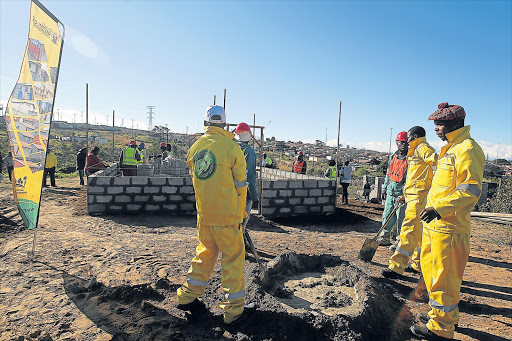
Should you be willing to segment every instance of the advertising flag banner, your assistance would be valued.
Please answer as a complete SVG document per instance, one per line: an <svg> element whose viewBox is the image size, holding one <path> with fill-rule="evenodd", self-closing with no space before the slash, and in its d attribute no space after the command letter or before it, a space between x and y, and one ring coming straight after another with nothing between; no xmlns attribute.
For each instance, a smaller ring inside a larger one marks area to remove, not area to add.
<svg viewBox="0 0 512 341"><path fill-rule="evenodd" d="M13 157L14 167L12 181L15 201L25 226L30 229L36 228L38 221L42 182L54 103L64 36L64 27L57 18L36 0L32 0L30 12L30 23L28 40L18 80L9 99L5 113L5 118L11 152Z"/></svg>

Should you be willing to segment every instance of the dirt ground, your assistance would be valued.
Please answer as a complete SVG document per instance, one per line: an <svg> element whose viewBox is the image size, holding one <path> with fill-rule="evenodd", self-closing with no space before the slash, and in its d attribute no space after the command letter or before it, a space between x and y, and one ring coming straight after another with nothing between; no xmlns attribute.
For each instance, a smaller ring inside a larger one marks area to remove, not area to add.
<svg viewBox="0 0 512 341"><path fill-rule="evenodd" d="M44 188L39 225L36 230L35 257L30 257L35 232L25 230L18 225L19 217L3 218L0 223L0 340L287 340L339 339L344 340L416 340L405 332L418 312L427 312L427 304L409 300L419 276L411 274L404 280L388 280L379 275L392 253L386 248L379 248L371 264L356 259L362 242L379 228L382 206L351 200L350 205L339 206L336 213L331 216L278 219L270 221L257 216L251 218L248 228L261 257L267 262L282 254L293 252L305 255L332 255L344 261L347 269L353 267L374 287L380 315L371 311L365 318L365 328L359 330L350 318L335 320L327 314L307 312L302 313L289 309L264 290L257 279L258 270L254 257L248 252L245 272L247 300L258 303L258 310L245 324L227 328L223 326L218 305L223 296L220 287L220 262L218 262L203 298L212 315L200 323L188 323L183 313L176 309L176 290L182 283L197 243L194 217L156 215L91 217L85 214L85 188L78 187L78 179L57 180L57 188ZM472 221L471 251L462 286L459 324L455 340L511 340L512 324L512 252L510 243L510 227ZM355 298L348 287L344 292L323 286L323 308L341 304L349 307ZM308 287L296 283L306 277L307 283L324 283L334 270L321 268L312 281L307 273L290 278L283 290ZM0 185L0 211L7 212L13 205L11 187L5 182ZM387 295L389 304L377 299Z"/></svg>

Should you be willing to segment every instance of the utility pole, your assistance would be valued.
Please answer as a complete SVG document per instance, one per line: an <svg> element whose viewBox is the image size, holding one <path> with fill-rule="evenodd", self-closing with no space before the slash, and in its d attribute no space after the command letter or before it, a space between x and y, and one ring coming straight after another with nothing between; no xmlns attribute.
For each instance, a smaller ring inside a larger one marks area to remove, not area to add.
<svg viewBox="0 0 512 341"><path fill-rule="evenodd" d="M84 115L82 110L81 113L81 122L84 123Z"/></svg>
<svg viewBox="0 0 512 341"><path fill-rule="evenodd" d="M392 132L393 128L389 128L391 129L390 135L389 148L388 154L391 154L391 146L392 136Z"/></svg>
<svg viewBox="0 0 512 341"><path fill-rule="evenodd" d="M497 150L496 159L498 159L499 155L499 149L500 145L498 142Z"/></svg>
<svg viewBox="0 0 512 341"><path fill-rule="evenodd" d="M325 142L325 146L327 146L327 132L328 128L326 128Z"/></svg>
<svg viewBox="0 0 512 341"><path fill-rule="evenodd" d="M89 151L89 135L88 118L88 83L86 83L86 149L88 153Z"/></svg>
<svg viewBox="0 0 512 341"><path fill-rule="evenodd" d="M154 106L146 106L147 110L148 110L148 114L147 119L148 117L148 123L149 131L151 131L153 127L153 120L154 114L153 109L156 107Z"/></svg>
<svg viewBox="0 0 512 341"><path fill-rule="evenodd" d="M125 128L124 127L124 119L122 119L121 123L121 127Z"/></svg>
<svg viewBox="0 0 512 341"><path fill-rule="evenodd" d="M134 123L134 119L132 119L132 125L131 130L132 128L132 135L134 136L134 140L135 138Z"/></svg>
<svg viewBox="0 0 512 341"><path fill-rule="evenodd" d="M166 130L166 142L168 145L169 141L169 133L168 124L165 124Z"/></svg>
<svg viewBox="0 0 512 341"><path fill-rule="evenodd" d="M73 113L73 123L76 123L76 113Z"/></svg>
<svg viewBox="0 0 512 341"><path fill-rule="evenodd" d="M114 152L115 144L115 110L113 110L112 128L112 155L114 161L115 159L115 150Z"/></svg>

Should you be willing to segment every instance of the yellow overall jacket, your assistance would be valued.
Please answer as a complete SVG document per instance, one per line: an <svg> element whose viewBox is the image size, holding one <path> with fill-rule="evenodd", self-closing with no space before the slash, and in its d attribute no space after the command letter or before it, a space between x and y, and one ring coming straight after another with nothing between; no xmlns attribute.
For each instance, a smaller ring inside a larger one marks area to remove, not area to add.
<svg viewBox="0 0 512 341"><path fill-rule="evenodd" d="M442 218L436 219L425 225L426 229L447 233L470 233L470 213L479 199L481 192L485 159L482 149L469 135L470 127L466 126L445 135L448 139L448 144L442 147L439 157L436 171L433 178L431 188L428 194L426 207L433 207Z"/></svg>
<svg viewBox="0 0 512 341"><path fill-rule="evenodd" d="M49 168L56 167L57 163L57 159L56 155L52 152L49 152L49 153L46 158L45 164L45 168Z"/></svg>
<svg viewBox="0 0 512 341"><path fill-rule="evenodd" d="M404 186L404 195L407 202L412 199L418 199L425 198L427 195L431 186L433 175L433 170L435 169L437 162L437 154L434 149L426 141L426 137L421 137L416 139L409 144L408 159L408 167L405 185Z"/></svg>
<svg viewBox="0 0 512 341"><path fill-rule="evenodd" d="M187 154L187 163L193 176L193 184L195 192L199 224L221 226L225 226L242 223L243 218L247 216L245 212L245 204L247 192L246 171L246 163L245 158L238 144L233 140L234 134L219 127L210 126L205 129L205 134L192 145Z"/></svg>

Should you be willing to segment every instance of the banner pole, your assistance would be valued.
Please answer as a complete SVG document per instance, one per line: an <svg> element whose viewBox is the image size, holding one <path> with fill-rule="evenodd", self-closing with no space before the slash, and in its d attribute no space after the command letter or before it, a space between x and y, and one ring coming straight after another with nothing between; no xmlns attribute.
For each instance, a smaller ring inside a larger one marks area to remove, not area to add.
<svg viewBox="0 0 512 341"><path fill-rule="evenodd" d="M87 154L89 151L89 138L88 140L89 135L88 118L88 83L86 83L86 146Z"/></svg>
<svg viewBox="0 0 512 341"><path fill-rule="evenodd" d="M224 89L224 111L226 111L226 89Z"/></svg>
<svg viewBox="0 0 512 341"><path fill-rule="evenodd" d="M342 105L342 101L340 101L339 112L338 131L337 142L336 161L336 172L335 189L337 193L338 186L339 168L338 163L339 155L340 133L341 113Z"/></svg>
<svg viewBox="0 0 512 341"><path fill-rule="evenodd" d="M38 229L34 229L33 242L31 256L32 259L35 255L35 251L36 235L36 230Z"/></svg>
<svg viewBox="0 0 512 341"><path fill-rule="evenodd" d="M113 110L112 130L112 156L114 161L113 162L115 161L115 149L114 151L115 145L115 110Z"/></svg>

